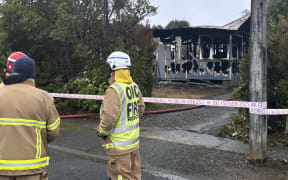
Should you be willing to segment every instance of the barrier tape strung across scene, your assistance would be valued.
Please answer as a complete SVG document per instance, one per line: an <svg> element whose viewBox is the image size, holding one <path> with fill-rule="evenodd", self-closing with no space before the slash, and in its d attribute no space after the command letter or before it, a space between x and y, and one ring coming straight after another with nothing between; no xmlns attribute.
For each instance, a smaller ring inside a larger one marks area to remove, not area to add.
<svg viewBox="0 0 288 180"><path fill-rule="evenodd" d="M172 104L193 105L202 105L209 106L228 107L249 108L249 112L254 114L263 115L287 115L288 113L288 109L266 109L267 107L267 102L258 102L236 101L217 100L197 99L189 99L167 98L159 98L143 97L144 102L151 103L165 103ZM75 94L53 93L49 93L51 96L56 97L62 98L81 99L86 99L101 100L105 99L103 95L95 95Z"/></svg>
<svg viewBox="0 0 288 180"><path fill-rule="evenodd" d="M99 100L103 100L104 98L104 96L102 95L92 95L76 94L72 94L56 93L49 93L51 96L56 97L63 98L78 99L88 99Z"/></svg>

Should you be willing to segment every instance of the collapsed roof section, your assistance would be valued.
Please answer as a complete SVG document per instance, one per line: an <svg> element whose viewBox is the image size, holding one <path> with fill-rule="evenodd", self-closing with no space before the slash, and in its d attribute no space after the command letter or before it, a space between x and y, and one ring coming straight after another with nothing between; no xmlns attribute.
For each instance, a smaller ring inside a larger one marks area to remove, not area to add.
<svg viewBox="0 0 288 180"><path fill-rule="evenodd" d="M175 39L176 36L180 36L183 42L184 41L189 40L196 41L198 40L198 36L201 35L208 34L212 36L222 37L226 37L234 33L243 35L248 38L248 37L250 30L250 15L247 15L242 17L223 26L209 26L211 25L203 26L195 26L187 28L165 29L153 29L153 37L156 38L160 38L163 43L172 43Z"/></svg>

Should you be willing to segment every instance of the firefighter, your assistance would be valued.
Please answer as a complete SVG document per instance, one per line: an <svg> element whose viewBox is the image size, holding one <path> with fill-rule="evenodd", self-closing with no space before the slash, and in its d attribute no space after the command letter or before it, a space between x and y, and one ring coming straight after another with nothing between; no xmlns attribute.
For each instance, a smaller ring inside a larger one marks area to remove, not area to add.
<svg viewBox="0 0 288 180"><path fill-rule="evenodd" d="M2 71L6 74L5 75L4 79L7 79L9 75L12 71L14 66L15 61L20 58L24 56L28 56L24 53L19 51L17 52L15 52L11 53L7 59L7 63L6 65L7 69L5 69ZM4 83L2 83L1 82L0 87L4 86Z"/></svg>
<svg viewBox="0 0 288 180"><path fill-rule="evenodd" d="M15 61L20 58L24 56L28 56L25 53L21 52L17 51L19 52L15 52L11 53L7 60L7 62L6 67L8 68L3 70L5 74L4 80L5 79L7 79L9 75L12 71L14 66ZM1 82L0 87L4 86L3 82L2 84Z"/></svg>
<svg viewBox="0 0 288 180"><path fill-rule="evenodd" d="M104 148L108 157L107 174L110 180L141 180L141 165L139 151L139 118L144 112L145 105L143 101L142 95L138 86L132 79L129 68L131 67L130 57L125 53L117 51L110 54L106 62L108 63L111 71L109 81L110 87L106 90L103 103L101 108L100 115L101 120L99 125L97 128L97 134L104 140L102 145Z"/></svg>
<svg viewBox="0 0 288 180"><path fill-rule="evenodd" d="M4 69L5 77L7 78L12 71L14 66L14 64L16 61L18 59L25 56L26 57L28 56L25 53L21 52L17 51L19 52L15 52L11 53L7 60L7 64L6 65L7 69Z"/></svg>
<svg viewBox="0 0 288 180"><path fill-rule="evenodd" d="M48 180L47 171L47 167L49 164L48 143L54 140L59 133L59 129L60 119L57 111L55 107L53 99L46 91L36 88L34 78L36 77L34 60L26 56L24 56L16 60L12 71L4 82L5 86L0 89L0 157L0 180Z"/></svg>

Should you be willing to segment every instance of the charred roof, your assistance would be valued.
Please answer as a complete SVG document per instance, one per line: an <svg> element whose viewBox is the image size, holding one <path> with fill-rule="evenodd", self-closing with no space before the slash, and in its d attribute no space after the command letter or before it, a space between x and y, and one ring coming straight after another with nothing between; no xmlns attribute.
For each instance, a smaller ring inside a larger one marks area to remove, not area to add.
<svg viewBox="0 0 288 180"><path fill-rule="evenodd" d="M250 15L248 15L242 17L227 24L223 26L195 26L186 28L166 29L153 29L153 37L160 37L162 42L168 42L173 41L176 36L181 36L183 41L188 40L197 40L197 39L199 35L209 35L221 37L227 37L229 34L234 33L241 34L245 36L248 36L250 31Z"/></svg>

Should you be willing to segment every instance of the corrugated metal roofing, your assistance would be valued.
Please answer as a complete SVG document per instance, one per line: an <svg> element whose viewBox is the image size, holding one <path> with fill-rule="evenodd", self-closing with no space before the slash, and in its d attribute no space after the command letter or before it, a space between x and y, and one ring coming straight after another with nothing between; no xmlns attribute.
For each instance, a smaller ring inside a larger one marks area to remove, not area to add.
<svg viewBox="0 0 288 180"><path fill-rule="evenodd" d="M244 16L238 19L227 24L223 26L224 29L233 30L237 30L249 19L250 15L245 15L247 16Z"/></svg>
<svg viewBox="0 0 288 180"><path fill-rule="evenodd" d="M193 26L190 28L200 28L213 29L217 29L232 30L239 30L240 27L249 19L250 15L245 15L247 16L244 16L229 23L223 26L215 26L209 25L197 26Z"/></svg>

